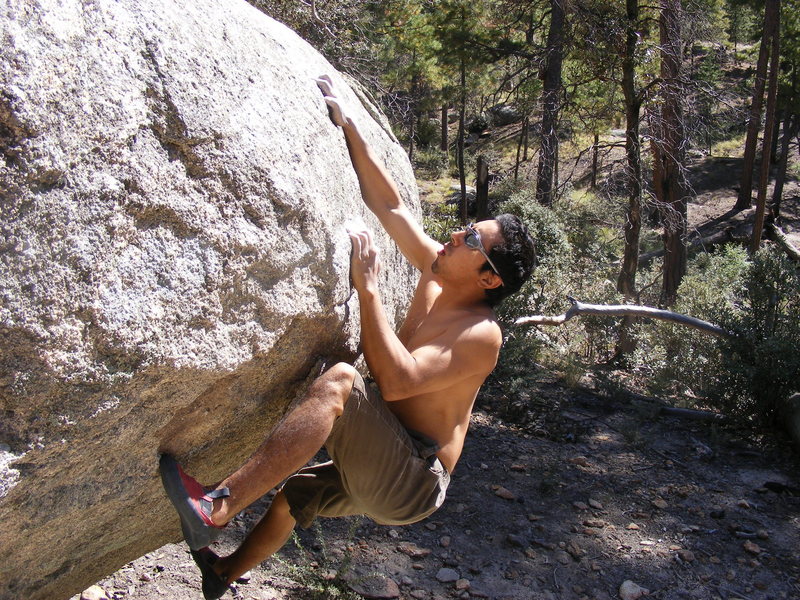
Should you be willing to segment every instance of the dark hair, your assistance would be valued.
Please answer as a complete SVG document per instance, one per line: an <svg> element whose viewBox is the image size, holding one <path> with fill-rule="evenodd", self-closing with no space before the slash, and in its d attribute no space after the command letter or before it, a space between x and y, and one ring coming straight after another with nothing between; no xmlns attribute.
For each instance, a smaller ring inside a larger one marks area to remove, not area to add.
<svg viewBox="0 0 800 600"><path fill-rule="evenodd" d="M534 242L520 218L511 214L502 214L495 217L500 226L504 242L493 247L489 252L489 256L497 268L504 284L496 288L485 290L486 298L490 306L495 306L506 297L518 291L530 276L535 266L536 259ZM487 261L482 269L492 269Z"/></svg>

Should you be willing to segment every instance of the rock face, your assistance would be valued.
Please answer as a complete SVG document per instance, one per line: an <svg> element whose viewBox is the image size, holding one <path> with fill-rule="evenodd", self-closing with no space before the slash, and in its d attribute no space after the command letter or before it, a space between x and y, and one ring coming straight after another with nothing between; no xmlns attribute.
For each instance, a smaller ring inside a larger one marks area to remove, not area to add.
<svg viewBox="0 0 800 600"><path fill-rule="evenodd" d="M359 214L374 231L380 227L363 205L341 132L332 124L313 78L328 72L365 135L396 180L408 205L419 210L413 175L405 155L374 108L297 35L240 0L35 0L5 3L0 10L0 398L0 598L66 598L153 548L181 538L178 522L160 486L157 470L158 451L173 451L202 482L220 480L250 454L325 360L354 359L357 353L358 307L348 279L350 245L342 223ZM377 237L384 265L383 298L393 324L403 317L415 275L382 232Z"/></svg>

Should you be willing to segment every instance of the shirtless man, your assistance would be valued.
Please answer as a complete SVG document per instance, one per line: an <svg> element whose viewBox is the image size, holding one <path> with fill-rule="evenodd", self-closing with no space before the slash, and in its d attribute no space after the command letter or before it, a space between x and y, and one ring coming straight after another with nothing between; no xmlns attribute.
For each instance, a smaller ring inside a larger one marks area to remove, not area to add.
<svg viewBox="0 0 800 600"><path fill-rule="evenodd" d="M339 363L320 376L310 387L304 399L293 409L245 464L213 489L205 488L183 472L172 456L162 455L160 466L163 484L180 517L184 536L201 571L205 598L220 598L235 579L274 553L285 543L297 523L307 528L316 516L366 515L383 524L408 524L425 518L442 504L451 473L460 457L477 391L496 363L503 336L491 307L505 296L518 290L533 268L533 243L518 218L508 215L477 223L453 234L444 246L427 236L403 203L396 187L361 136L356 124L344 114L327 77L317 82L324 95L333 122L343 130L364 200L407 259L422 273L405 321L396 335L388 325L378 288L379 259L369 231L352 232L351 278L360 302L362 350L378 391L368 386L350 364ZM220 558L206 547L218 537L221 526L288 477L288 481L274 497L268 512L234 553ZM325 445L333 461L301 469Z"/></svg>

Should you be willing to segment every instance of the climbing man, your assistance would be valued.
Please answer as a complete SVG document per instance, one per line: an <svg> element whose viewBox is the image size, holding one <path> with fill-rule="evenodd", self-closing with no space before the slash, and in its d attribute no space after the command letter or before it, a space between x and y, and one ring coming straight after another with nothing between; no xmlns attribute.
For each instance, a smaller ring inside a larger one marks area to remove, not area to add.
<svg viewBox="0 0 800 600"><path fill-rule="evenodd" d="M163 484L179 515L184 536L201 571L205 599L222 597L231 582L278 550L286 542L296 524L307 528L317 516L330 517L363 514L384 525L410 524L428 516L442 505L451 473L460 457L476 393L496 363L503 336L492 307L520 288L534 267L533 243L520 219L507 215L469 225L442 245L427 236L403 203L395 183L379 163L334 94L329 77L317 79L334 124L342 128L364 201L406 257L421 273L406 319L396 334L389 326L378 288L379 258L369 231L351 231L351 279L359 299L362 349L375 386L365 383L352 365L337 363L314 381L305 395L240 469L212 488L206 488L186 474L171 455L162 455L160 465ZM267 512L234 553L220 558L208 547L236 514L288 478L276 494ZM331 461L303 468L324 445Z"/></svg>

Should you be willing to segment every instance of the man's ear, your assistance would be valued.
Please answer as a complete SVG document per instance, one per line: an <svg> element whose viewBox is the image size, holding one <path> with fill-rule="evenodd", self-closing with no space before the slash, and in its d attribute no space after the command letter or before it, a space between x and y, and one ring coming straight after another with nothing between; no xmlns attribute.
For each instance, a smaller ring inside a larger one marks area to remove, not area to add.
<svg viewBox="0 0 800 600"><path fill-rule="evenodd" d="M487 269L480 272L479 275L478 286L484 289L493 289L504 285L502 280L492 269Z"/></svg>

